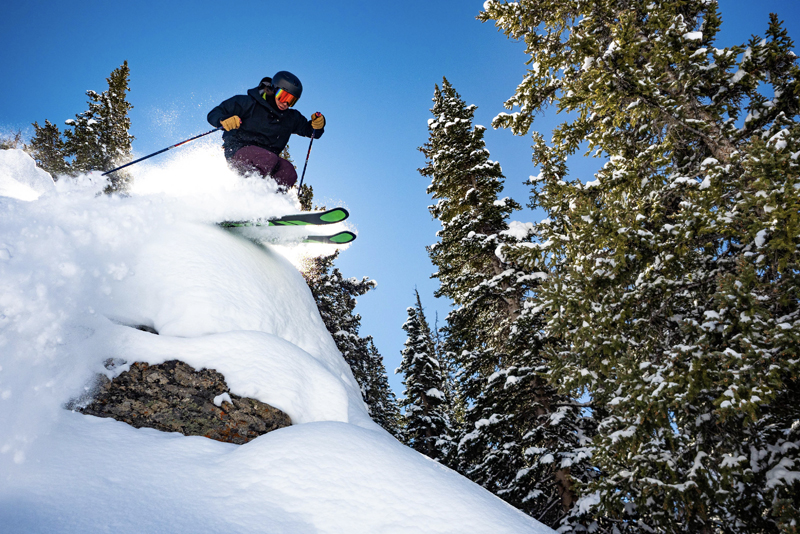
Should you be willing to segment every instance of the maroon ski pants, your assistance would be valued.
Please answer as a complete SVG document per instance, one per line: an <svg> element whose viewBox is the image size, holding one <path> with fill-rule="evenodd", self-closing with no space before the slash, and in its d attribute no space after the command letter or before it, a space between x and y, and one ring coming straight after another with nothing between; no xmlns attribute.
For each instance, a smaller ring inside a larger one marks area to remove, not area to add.
<svg viewBox="0 0 800 534"><path fill-rule="evenodd" d="M288 188L294 185L297 180L297 173L294 167L290 162L267 150L256 146L245 146L237 151L230 160L231 165L238 171L244 173L256 171L263 177L271 176L279 185Z"/></svg>

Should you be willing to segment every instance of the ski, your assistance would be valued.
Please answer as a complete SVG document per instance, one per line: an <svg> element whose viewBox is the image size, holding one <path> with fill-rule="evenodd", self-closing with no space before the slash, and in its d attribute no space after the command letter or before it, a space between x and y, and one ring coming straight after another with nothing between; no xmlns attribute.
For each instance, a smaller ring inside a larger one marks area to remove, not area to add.
<svg viewBox="0 0 800 534"><path fill-rule="evenodd" d="M341 232L327 236L308 236L304 238L303 242L306 243L331 244L346 244L356 240L356 235L349 231L343 231Z"/></svg>
<svg viewBox="0 0 800 534"><path fill-rule="evenodd" d="M291 226L324 225L337 223L343 221L349 217L349 213L345 208L338 207L329 210L318 212L304 212L296 214L286 215L281 217L265 219L258 219L243 221L224 221L218 224L226 228L266 226Z"/></svg>

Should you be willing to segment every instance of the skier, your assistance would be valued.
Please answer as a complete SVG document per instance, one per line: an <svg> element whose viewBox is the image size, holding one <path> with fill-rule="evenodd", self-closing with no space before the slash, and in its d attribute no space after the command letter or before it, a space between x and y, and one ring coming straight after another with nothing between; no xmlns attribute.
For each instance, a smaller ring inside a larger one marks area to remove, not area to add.
<svg viewBox="0 0 800 534"><path fill-rule="evenodd" d="M296 76L286 71L279 71L272 78L264 77L258 87L248 90L247 95L238 95L226 100L209 112L207 119L212 126L224 128L223 145L225 156L229 163L241 173L256 171L263 177L270 176L282 187L288 189L297 182L297 173L292 164L278 155L283 151L293 133L301 136L319 138L324 133L325 117L317 111L309 121L299 112L291 108L302 95L302 84Z"/></svg>

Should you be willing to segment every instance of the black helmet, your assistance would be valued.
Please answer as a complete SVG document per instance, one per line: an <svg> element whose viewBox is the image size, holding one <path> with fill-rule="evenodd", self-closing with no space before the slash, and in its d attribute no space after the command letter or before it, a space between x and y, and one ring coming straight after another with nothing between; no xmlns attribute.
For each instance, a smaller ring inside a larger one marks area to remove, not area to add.
<svg viewBox="0 0 800 534"><path fill-rule="evenodd" d="M272 86L276 89L283 89L298 99L299 99L302 93L302 84L298 78L293 74L287 71L278 71L272 78Z"/></svg>

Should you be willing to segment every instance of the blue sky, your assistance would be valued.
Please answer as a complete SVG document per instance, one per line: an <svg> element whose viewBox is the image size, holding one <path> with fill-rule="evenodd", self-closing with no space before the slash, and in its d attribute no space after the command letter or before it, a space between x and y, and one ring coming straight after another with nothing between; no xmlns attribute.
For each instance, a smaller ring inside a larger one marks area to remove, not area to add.
<svg viewBox="0 0 800 534"><path fill-rule="evenodd" d="M425 160L416 148L426 142L433 88L445 75L468 104L478 105L474 123L489 126L525 73L523 45L508 40L491 25L474 20L484 4L481 0L407 0L403 2L329 2L308 0L212 2L202 0L169 2L142 0L134 2L25 0L3 7L4 28L0 36L2 75L0 79L0 134L19 129L30 136L30 123L47 119L61 126L65 120L86 109L85 90L104 91L106 76L126 59L131 67L131 117L135 156L145 155L210 129L205 120L207 112L225 98L245 91L278 70L290 70L301 78L305 93L296 107L307 116L317 110L326 115L326 135L314 144L305 180L314 187L317 202L348 207L360 238L338 258L338 266L346 276L377 279L379 288L360 298L357 310L363 315L361 335L373 335L397 394L403 390L398 376L394 375L406 335L401 329L416 286L432 323L437 312L442 325L449 305L433 298L436 282L424 247L433 243L438 226L428 214L427 180L417 173ZM796 0L722 0L723 29L718 44L731 45L766 31L769 12L776 12L785 21L791 37L800 44L800 3ZM488 129L485 139L492 159L501 163L506 179L506 195L525 205L529 190L521 183L536 172L530 161L530 139ZM300 169L308 147L306 139L294 137L289 146ZM548 133L559 118L548 114L534 126ZM526 209L513 217L520 220L536 220L538 216Z"/></svg>

